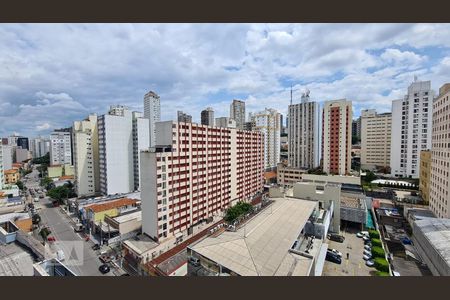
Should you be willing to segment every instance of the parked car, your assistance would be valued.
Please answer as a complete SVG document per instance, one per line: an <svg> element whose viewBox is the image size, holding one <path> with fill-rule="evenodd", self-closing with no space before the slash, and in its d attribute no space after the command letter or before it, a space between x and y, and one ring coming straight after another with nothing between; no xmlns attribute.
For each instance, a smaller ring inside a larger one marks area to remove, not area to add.
<svg viewBox="0 0 450 300"><path fill-rule="evenodd" d="M367 250L371 251L372 247L371 249L371 245L367 244L365 246L364 244L364 249Z"/></svg>
<svg viewBox="0 0 450 300"><path fill-rule="evenodd" d="M355 235L359 238L362 238L364 235L360 232L359 232Z"/></svg>
<svg viewBox="0 0 450 300"><path fill-rule="evenodd" d="M200 260L198 258L194 257L190 256L192 257L189 257L189 262L194 266L200 266Z"/></svg>
<svg viewBox="0 0 450 300"><path fill-rule="evenodd" d="M369 250L365 249L363 252L364 255L367 255L372 256L371 250Z"/></svg>
<svg viewBox="0 0 450 300"><path fill-rule="evenodd" d="M326 258L327 261L333 262L339 264L341 264L342 260L341 259L338 255L334 254L331 252L327 251Z"/></svg>
<svg viewBox="0 0 450 300"><path fill-rule="evenodd" d="M366 240L368 241L364 241L364 245L367 246L367 245L371 247L372 247L372 244L370 240Z"/></svg>
<svg viewBox="0 0 450 300"><path fill-rule="evenodd" d="M339 256L340 257L342 257L342 253L335 249L332 249L328 248L328 251Z"/></svg>
<svg viewBox="0 0 450 300"><path fill-rule="evenodd" d="M366 261L372 258L372 256L370 255L364 254L363 257L364 260Z"/></svg>
<svg viewBox="0 0 450 300"><path fill-rule="evenodd" d="M368 241L370 241L370 237L364 235L363 237L362 237L365 242Z"/></svg>
<svg viewBox="0 0 450 300"><path fill-rule="evenodd" d="M110 272L110 267L108 265L104 264L99 267L99 271L103 274L105 274L109 272Z"/></svg>
<svg viewBox="0 0 450 300"><path fill-rule="evenodd" d="M57 253L57 257L59 261L64 261L65 257L64 252L62 250L58 250Z"/></svg>
<svg viewBox="0 0 450 300"><path fill-rule="evenodd" d="M335 234L328 234L327 238L330 240L335 241L341 243L343 243L345 239L345 237L341 235Z"/></svg>
<svg viewBox="0 0 450 300"><path fill-rule="evenodd" d="M81 223L77 223L75 226L74 231L77 232L82 232L84 231L84 227Z"/></svg>
<svg viewBox="0 0 450 300"><path fill-rule="evenodd" d="M92 246L92 250L96 251L100 249L100 248L99 244L96 244Z"/></svg>
<svg viewBox="0 0 450 300"><path fill-rule="evenodd" d="M404 245L411 245L412 243L412 241L407 237L405 237L401 240Z"/></svg>
<svg viewBox="0 0 450 300"><path fill-rule="evenodd" d="M374 261L371 259L370 259L366 261L366 266L371 267L375 266L374 265Z"/></svg>
<svg viewBox="0 0 450 300"><path fill-rule="evenodd" d="M393 276L401 276L401 274L399 272L395 271L391 272L393 273Z"/></svg>

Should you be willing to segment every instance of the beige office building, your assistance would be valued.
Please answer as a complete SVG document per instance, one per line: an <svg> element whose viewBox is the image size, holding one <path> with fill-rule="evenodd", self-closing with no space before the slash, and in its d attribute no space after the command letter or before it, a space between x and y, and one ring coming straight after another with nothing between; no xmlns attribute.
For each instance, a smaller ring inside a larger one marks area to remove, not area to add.
<svg viewBox="0 0 450 300"><path fill-rule="evenodd" d="M98 192L100 187L99 180L99 147L98 140L97 117L95 114L90 114L85 120L79 121L75 121L73 125L73 152L75 175L75 183L76 191L79 197L93 195Z"/></svg>
<svg viewBox="0 0 450 300"><path fill-rule="evenodd" d="M420 169L419 190L422 197L425 203L428 204L429 202L430 187L431 159L431 151L427 150L423 150L420 154L420 165L421 163Z"/></svg>
<svg viewBox="0 0 450 300"><path fill-rule="evenodd" d="M377 114L376 110L371 109L361 111L361 168L373 170L379 168L388 168L390 164L391 135L392 113L387 113Z"/></svg>
<svg viewBox="0 0 450 300"><path fill-rule="evenodd" d="M450 83L447 83L440 88L438 97L433 103L432 137L431 160L430 191L430 198L429 200L430 208L438 218L450 218L450 146L450 111L449 107L450 103Z"/></svg>

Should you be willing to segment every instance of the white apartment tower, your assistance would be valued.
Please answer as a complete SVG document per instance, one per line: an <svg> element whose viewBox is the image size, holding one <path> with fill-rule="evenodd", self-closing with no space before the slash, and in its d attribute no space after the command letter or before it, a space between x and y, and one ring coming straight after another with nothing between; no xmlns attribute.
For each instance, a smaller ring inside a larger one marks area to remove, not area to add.
<svg viewBox="0 0 450 300"><path fill-rule="evenodd" d="M416 77L415 80L408 88L408 92L403 99L392 101L392 121L391 144L391 155L390 159L391 169L391 175L397 177L405 177L418 178L420 174L420 151L432 148L431 147L432 109L434 96L434 92L431 89L431 81L418 81Z"/></svg>
<svg viewBox="0 0 450 300"><path fill-rule="evenodd" d="M215 119L215 126L225 128L236 128L236 122L235 120L228 117L220 117Z"/></svg>
<svg viewBox="0 0 450 300"><path fill-rule="evenodd" d="M105 195L110 195L118 193L127 193L135 191L139 188L139 157L138 152L149 147L151 133L149 129L150 122L146 118L142 118L142 114L137 112L132 112L126 107L119 105L111 106L108 113L98 117L99 155L100 192Z"/></svg>
<svg viewBox="0 0 450 300"><path fill-rule="evenodd" d="M100 191L99 170L99 147L97 121L97 116L94 114L90 114L85 120L79 121L75 121L73 125L73 152L74 164L75 184L76 192L79 197L86 196L91 196L96 194Z"/></svg>
<svg viewBox="0 0 450 300"><path fill-rule="evenodd" d="M39 137L32 140L31 141L31 150L33 153L33 158L38 158L44 156L48 153L50 152L50 144L51 144L49 139L41 138L43 137Z"/></svg>
<svg viewBox="0 0 450 300"><path fill-rule="evenodd" d="M309 91L307 90L302 94L301 103L289 105L288 116L289 121L288 126L288 163L290 167L304 169L309 169L318 167L320 165L321 151L321 122L320 105L316 102L310 102Z"/></svg>
<svg viewBox="0 0 450 300"><path fill-rule="evenodd" d="M429 204L430 208L438 218L450 218L450 108L450 83L447 83L440 88L438 97L433 103L433 110L431 158L430 187L430 191Z"/></svg>
<svg viewBox="0 0 450 300"><path fill-rule="evenodd" d="M322 155L323 171L328 174L345 175L349 174L351 170L352 118L352 102L345 99L340 100L326 101L323 108L322 113ZM288 122L292 122L291 117Z"/></svg>
<svg viewBox="0 0 450 300"><path fill-rule="evenodd" d="M264 146L264 165L265 169L275 168L280 161L280 149L281 145L280 138L281 131L280 122L280 118L281 114L277 111L273 109L266 109L258 113L252 114L252 120L256 125L251 129L254 131L258 131L263 134Z"/></svg>
<svg viewBox="0 0 450 300"><path fill-rule="evenodd" d="M150 134L149 132L150 142L150 146L154 146L156 140L155 139L156 131L155 127L155 123L160 121L161 117L160 98L155 92L151 91L144 96L144 118L149 120L149 126Z"/></svg>
<svg viewBox="0 0 450 300"><path fill-rule="evenodd" d="M388 168L390 164L391 136L392 114L388 113L377 114L375 109L362 110L360 115L361 125L361 168L373 170L377 168Z"/></svg>
<svg viewBox="0 0 450 300"><path fill-rule="evenodd" d="M236 128L239 129L243 130L244 129L245 119L245 102L241 100L237 100L235 98L230 106L230 118L235 120L236 122Z"/></svg>
<svg viewBox="0 0 450 300"><path fill-rule="evenodd" d="M72 165L72 153L71 128L66 128L62 129L58 129L51 133L50 138L50 165L62 165L67 164Z"/></svg>
<svg viewBox="0 0 450 300"><path fill-rule="evenodd" d="M153 238L160 240L188 231L192 226L215 216L220 217L228 207L240 201L250 202L256 197L260 197L263 189L264 175L263 138L261 132L239 130L232 128L215 127L192 123L180 123L169 121L157 123L157 137L156 146L147 151L141 152L142 191L142 228L143 232Z"/></svg>

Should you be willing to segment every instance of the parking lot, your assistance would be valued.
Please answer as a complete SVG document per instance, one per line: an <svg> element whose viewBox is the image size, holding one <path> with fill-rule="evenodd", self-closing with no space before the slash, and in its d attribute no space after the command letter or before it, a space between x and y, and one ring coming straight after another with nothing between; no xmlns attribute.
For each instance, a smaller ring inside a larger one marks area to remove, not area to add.
<svg viewBox="0 0 450 300"><path fill-rule="evenodd" d="M342 253L342 264L337 264L329 261L325 261L322 276L372 276L376 270L372 267L367 267L363 259L364 243L362 238L357 238L356 233L360 230L352 228L341 228L341 235L345 236L345 241L342 243L337 242L326 239L326 243L328 243L330 248L338 250ZM347 259L347 253L349 253L349 259Z"/></svg>

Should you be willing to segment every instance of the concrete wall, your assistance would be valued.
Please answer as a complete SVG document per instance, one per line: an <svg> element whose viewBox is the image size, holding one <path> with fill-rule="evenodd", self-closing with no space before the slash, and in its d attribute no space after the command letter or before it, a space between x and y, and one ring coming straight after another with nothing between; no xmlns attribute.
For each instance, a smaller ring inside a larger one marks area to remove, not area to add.
<svg viewBox="0 0 450 300"><path fill-rule="evenodd" d="M142 205L141 203L142 215L142 231L151 237L158 238L157 224L158 220L157 211L157 196L156 192L157 188L156 179L156 153L152 153L148 151L143 151L140 153L141 157L140 161L141 167L141 181L146 184L142 184L141 189L141 197Z"/></svg>
<svg viewBox="0 0 450 300"><path fill-rule="evenodd" d="M361 178L356 176L352 176L330 175L323 175L307 174L303 174L301 178L305 181L332 183L351 184L360 185L361 183Z"/></svg>

